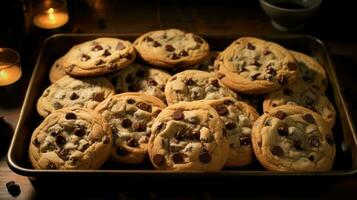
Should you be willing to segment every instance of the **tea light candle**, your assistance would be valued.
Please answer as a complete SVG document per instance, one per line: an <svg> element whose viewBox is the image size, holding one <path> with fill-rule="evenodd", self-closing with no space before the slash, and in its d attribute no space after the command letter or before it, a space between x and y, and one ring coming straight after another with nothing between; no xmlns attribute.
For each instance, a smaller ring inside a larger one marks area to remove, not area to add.
<svg viewBox="0 0 357 200"><path fill-rule="evenodd" d="M9 85L16 82L16 81L20 79L21 75L22 75L20 62L20 58L19 54L15 50L7 48L0 48L0 86L4 86Z"/></svg>
<svg viewBox="0 0 357 200"><path fill-rule="evenodd" d="M34 25L40 28L47 29L53 29L58 28L64 25L68 22L69 18L68 11L67 12L66 2L62 0L47 0L38 3L34 5L34 14L33 21Z"/></svg>

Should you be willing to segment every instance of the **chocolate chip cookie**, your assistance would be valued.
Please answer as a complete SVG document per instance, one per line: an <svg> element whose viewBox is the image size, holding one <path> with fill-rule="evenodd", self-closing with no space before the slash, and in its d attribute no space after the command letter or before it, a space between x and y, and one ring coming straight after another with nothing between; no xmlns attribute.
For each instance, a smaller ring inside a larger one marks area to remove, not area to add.
<svg viewBox="0 0 357 200"><path fill-rule="evenodd" d="M65 56L65 59L63 59L63 64L65 68L66 73L72 76L96 76L106 74L115 71L125 67L135 60L136 55L134 47L130 42L115 38L99 38L94 40L85 42L80 44L76 45L69 50Z"/></svg>
<svg viewBox="0 0 357 200"><path fill-rule="evenodd" d="M302 82L298 82L300 83L284 87L280 90L271 93L266 96L263 105L263 110L267 111L274 107L287 104L290 105L297 105L305 107L309 109L322 115L323 119L328 123L330 127L334 126L336 118L336 112L332 104L324 93L318 89L317 89Z"/></svg>
<svg viewBox="0 0 357 200"><path fill-rule="evenodd" d="M320 115L308 109L298 106L284 105L272 109L265 113L254 123L252 133L252 139L253 149L257 158L263 166L269 170L278 171L326 171L330 170L333 164L336 150L332 132L330 127Z"/></svg>
<svg viewBox="0 0 357 200"><path fill-rule="evenodd" d="M49 75L50 82L53 83L60 79L61 78L66 75L66 73L63 65L63 61L64 57L60 57L55 61L50 70Z"/></svg>
<svg viewBox="0 0 357 200"><path fill-rule="evenodd" d="M132 63L127 67L117 72L111 79L115 84L116 93L129 92L139 92L154 96L162 100L162 101L166 101L164 91L166 83L171 76L171 75L164 71L159 69L152 68L148 66L140 64Z"/></svg>
<svg viewBox="0 0 357 200"><path fill-rule="evenodd" d="M183 101L187 101L206 100L218 99L229 96L236 97L235 93L227 87L221 83L215 75L211 73L198 70L186 70L176 74L169 79L166 85L165 90L166 102L170 105Z"/></svg>
<svg viewBox="0 0 357 200"><path fill-rule="evenodd" d="M210 53L208 57L203 62L187 68L188 69L196 70L200 70L208 72L214 72L214 62L220 52L218 51L210 51Z"/></svg>
<svg viewBox="0 0 357 200"><path fill-rule="evenodd" d="M74 78L66 75L51 85L46 89L38 100L37 105L37 111L41 116L45 117L54 111L66 107L72 107L70 106L83 107L93 109L101 102L105 99L114 94L114 88L110 81L104 77L90 78Z"/></svg>
<svg viewBox="0 0 357 200"><path fill-rule="evenodd" d="M112 147L112 135L106 120L98 113L92 110L83 108L75 108L71 107L58 110L50 114L33 132L29 148L29 157L32 164L35 169L59 169L63 170L80 169L97 169L109 158Z"/></svg>
<svg viewBox="0 0 357 200"><path fill-rule="evenodd" d="M225 85L234 90L241 93L255 95L265 94L277 90L283 86L293 83L298 77L299 71L295 60L288 50L275 43L256 38L248 37L242 37L235 41L228 47L216 58L214 70L217 76Z"/></svg>
<svg viewBox="0 0 357 200"><path fill-rule="evenodd" d="M326 91L328 82L327 79L326 73L324 67L322 66L315 60L311 57L307 55L300 52L290 50L290 52L296 60L298 66L300 70L300 78L306 83L322 91Z"/></svg>
<svg viewBox="0 0 357 200"><path fill-rule="evenodd" d="M207 42L201 37L195 34L191 33L187 33L181 30L175 29L168 29L166 30L159 30L146 33L138 38L134 43L134 46L142 59L151 64L156 66L165 67L184 67L194 65L202 62L208 57L209 53L209 46Z"/></svg>
<svg viewBox="0 0 357 200"><path fill-rule="evenodd" d="M230 150L228 158L224 166L229 166L236 167L248 165L252 162L254 158L251 143L251 136L252 126L254 122L259 116L259 115L254 108L243 102L238 101L231 97L228 97L217 100L202 101L207 103L215 109L218 113L220 117L224 124L224 134L228 139L230 147Z"/></svg>
<svg viewBox="0 0 357 200"><path fill-rule="evenodd" d="M161 111L165 108L165 104L159 99L155 97L141 93L123 93L115 95L103 102L96 108L109 123L113 132L114 144L111 155L111 159L115 162L125 163L130 164L143 163L147 157L147 144L151 133L150 129L154 120Z"/></svg>
<svg viewBox="0 0 357 200"><path fill-rule="evenodd" d="M223 167L229 152L229 144L227 138L223 136L223 124L217 112L211 107L201 102L180 102L180 103L169 106L161 112L154 122L152 128L152 134L150 138L148 148L150 159L155 168L165 170L170 170L181 171L188 170L211 171L218 171Z"/></svg>

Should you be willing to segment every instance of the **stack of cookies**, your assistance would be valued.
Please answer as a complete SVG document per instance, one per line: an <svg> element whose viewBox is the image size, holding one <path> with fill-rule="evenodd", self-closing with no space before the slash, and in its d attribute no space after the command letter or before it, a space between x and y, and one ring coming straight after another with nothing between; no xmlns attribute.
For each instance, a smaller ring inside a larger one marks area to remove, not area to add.
<svg viewBox="0 0 357 200"><path fill-rule="evenodd" d="M236 167L247 166L257 159L267 170L284 171L325 171L331 169L335 154L335 146L331 130L337 117L334 108L324 93L327 87L326 75L323 67L310 57L298 52L290 51L275 43L252 37L243 37L236 40L222 52L210 51L209 45L201 36L176 29L151 31L136 39L134 43L116 38L100 38L76 45L54 63L50 71L49 77L52 84L46 89L38 100L37 111L45 120L33 131L29 151L30 162L37 169L98 169L107 161L134 165L150 162L156 169L180 171L186 170L217 171L225 167ZM263 103L255 104L261 95L266 95ZM263 109L264 114L260 116L256 109Z"/></svg>

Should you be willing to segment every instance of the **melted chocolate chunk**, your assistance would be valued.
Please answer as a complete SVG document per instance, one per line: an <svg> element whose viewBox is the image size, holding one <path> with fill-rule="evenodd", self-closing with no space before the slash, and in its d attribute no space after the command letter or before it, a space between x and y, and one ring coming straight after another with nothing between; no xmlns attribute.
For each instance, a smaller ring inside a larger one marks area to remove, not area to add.
<svg viewBox="0 0 357 200"><path fill-rule="evenodd" d="M271 153L276 156L280 156L279 157L283 155L284 153L283 149L279 146L275 146L271 149Z"/></svg>
<svg viewBox="0 0 357 200"><path fill-rule="evenodd" d="M181 153L175 153L172 155L172 159L175 164L182 163L184 161L183 154Z"/></svg>
<svg viewBox="0 0 357 200"><path fill-rule="evenodd" d="M307 158L311 161L314 161L314 156L312 155Z"/></svg>
<svg viewBox="0 0 357 200"><path fill-rule="evenodd" d="M65 137L61 135L57 135L55 141L57 145L61 146L65 144L66 142L66 138Z"/></svg>
<svg viewBox="0 0 357 200"><path fill-rule="evenodd" d="M156 154L155 156L154 154L153 160L154 164L161 166L162 165L165 163L165 157L164 156L160 154Z"/></svg>
<svg viewBox="0 0 357 200"><path fill-rule="evenodd" d="M133 99L127 99L127 101L125 101L129 104L133 104L137 102Z"/></svg>
<svg viewBox="0 0 357 200"><path fill-rule="evenodd" d="M251 138L248 136L241 136L240 139L240 144L243 145L247 145L251 144Z"/></svg>
<svg viewBox="0 0 357 200"><path fill-rule="evenodd" d="M158 47L162 45L156 41L154 41L153 44L154 47Z"/></svg>
<svg viewBox="0 0 357 200"><path fill-rule="evenodd" d="M68 113L66 113L65 118L66 119L68 120L77 119L77 117L74 113L70 112Z"/></svg>
<svg viewBox="0 0 357 200"><path fill-rule="evenodd" d="M116 50L120 51L121 50L125 49L125 47L122 42L118 42L116 48Z"/></svg>
<svg viewBox="0 0 357 200"><path fill-rule="evenodd" d="M255 46L250 43L248 43L247 48L250 50L255 50Z"/></svg>
<svg viewBox="0 0 357 200"><path fill-rule="evenodd" d="M188 56L188 52L184 50L183 50L179 52L179 56L183 57Z"/></svg>
<svg viewBox="0 0 357 200"><path fill-rule="evenodd" d="M296 150L302 150L301 143L301 141L299 140L293 140L293 145Z"/></svg>
<svg viewBox="0 0 357 200"><path fill-rule="evenodd" d="M138 141L134 138L131 138L127 141L127 145L131 147L138 147L139 145Z"/></svg>
<svg viewBox="0 0 357 200"><path fill-rule="evenodd" d="M165 46L165 50L170 52L175 51L175 49L171 44L170 46L169 44Z"/></svg>
<svg viewBox="0 0 357 200"><path fill-rule="evenodd" d="M128 128L132 126L132 121L130 119L126 118L124 118L121 123L121 126L125 128Z"/></svg>
<svg viewBox="0 0 357 200"><path fill-rule="evenodd" d="M278 77L278 81L280 85L286 85L288 83L288 79L283 75L279 75Z"/></svg>
<svg viewBox="0 0 357 200"><path fill-rule="evenodd" d="M281 125L278 129L278 134L281 136L287 136L289 134L288 129L288 125L285 123L283 123L282 126Z"/></svg>
<svg viewBox="0 0 357 200"><path fill-rule="evenodd" d="M89 60L90 58L91 60L91 57L85 54L82 54L81 61L84 62Z"/></svg>
<svg viewBox="0 0 357 200"><path fill-rule="evenodd" d="M186 80L185 81L186 86L187 85L191 85L195 84L195 81L190 78Z"/></svg>
<svg viewBox="0 0 357 200"><path fill-rule="evenodd" d="M288 115L286 113L282 111L279 111L273 116L281 120L282 120Z"/></svg>
<svg viewBox="0 0 357 200"><path fill-rule="evenodd" d="M180 141L185 139L186 135L184 131L182 130L178 130L175 135L175 138Z"/></svg>
<svg viewBox="0 0 357 200"><path fill-rule="evenodd" d="M182 111L181 110L178 110L174 111L172 115L173 119L178 120L180 120L184 118L184 115Z"/></svg>
<svg viewBox="0 0 357 200"><path fill-rule="evenodd" d="M304 114L302 117L305 121L311 123L315 123L315 121L312 115L310 114Z"/></svg>
<svg viewBox="0 0 357 200"><path fill-rule="evenodd" d="M291 89L287 88L283 90L283 93L288 96L292 96L293 95L293 91Z"/></svg>
<svg viewBox="0 0 357 200"><path fill-rule="evenodd" d="M33 144L37 147L39 147L40 146L40 142L38 138L35 138L33 142Z"/></svg>
<svg viewBox="0 0 357 200"><path fill-rule="evenodd" d="M240 73L248 70L243 66L240 66L238 69L239 74Z"/></svg>
<svg viewBox="0 0 357 200"><path fill-rule="evenodd" d="M199 158L200 162L205 163L203 164L208 163L211 161L211 156L208 151L205 150L201 152L199 156Z"/></svg>
<svg viewBox="0 0 357 200"><path fill-rule="evenodd" d="M225 105L230 105L234 103L233 101L229 99L225 99L224 102Z"/></svg>
<svg viewBox="0 0 357 200"><path fill-rule="evenodd" d="M92 51L99 51L103 49L104 48L100 45L99 44L95 45L92 49Z"/></svg>
<svg viewBox="0 0 357 200"><path fill-rule="evenodd" d="M64 160L68 160L69 158L69 152L70 154L69 150L65 149L62 149L58 152L58 156Z"/></svg>
<svg viewBox="0 0 357 200"><path fill-rule="evenodd" d="M53 107L55 110L63 108L63 105L61 103L57 102L56 101L53 105Z"/></svg>
<svg viewBox="0 0 357 200"><path fill-rule="evenodd" d="M146 125L144 123L136 122L133 124L133 129L138 132L141 132L146 131Z"/></svg>
<svg viewBox="0 0 357 200"><path fill-rule="evenodd" d="M326 135L325 138L328 144L332 146L334 143L334 141L333 136L329 135Z"/></svg>
<svg viewBox="0 0 357 200"><path fill-rule="evenodd" d="M142 102L139 102L136 104L139 109L146 111L151 113L152 111L152 106L146 103Z"/></svg>
<svg viewBox="0 0 357 200"><path fill-rule="evenodd" d="M199 36L195 35L193 37L194 41L196 41L198 43L202 44L203 42L203 41Z"/></svg>
<svg viewBox="0 0 357 200"><path fill-rule="evenodd" d="M151 79L149 81L148 79L148 84L151 86L157 86L158 84L155 80Z"/></svg>
<svg viewBox="0 0 357 200"><path fill-rule="evenodd" d="M256 60L251 64L256 66L259 67L263 64L260 63Z"/></svg>
<svg viewBox="0 0 357 200"><path fill-rule="evenodd" d="M156 127L157 129L157 131L159 131L163 128L164 124L163 122L159 122Z"/></svg>
<svg viewBox="0 0 357 200"><path fill-rule="evenodd" d="M213 80L212 82L211 80L211 85L212 85L217 88L219 88L219 84L218 80Z"/></svg>
<svg viewBox="0 0 357 200"><path fill-rule="evenodd" d="M320 142L317 136L312 136L310 139L310 145L311 147L315 147L316 148L320 146Z"/></svg>
<svg viewBox="0 0 357 200"><path fill-rule="evenodd" d="M75 93L73 92L70 97L71 100L75 100L79 98L79 96Z"/></svg>
<svg viewBox="0 0 357 200"><path fill-rule="evenodd" d="M124 156L128 154L129 154L128 150L122 147L117 147L116 150L116 154L119 156Z"/></svg>
<svg viewBox="0 0 357 200"><path fill-rule="evenodd" d="M102 102L105 98L104 93L102 92L100 93L98 93L94 94L93 100L98 102Z"/></svg>
<svg viewBox="0 0 357 200"><path fill-rule="evenodd" d="M251 79L252 81L257 80L258 76L262 73L257 72L259 73L256 73L252 75L251 74Z"/></svg>
<svg viewBox="0 0 357 200"><path fill-rule="evenodd" d="M264 50L263 52L263 56L264 54L265 56L271 54L271 51L268 50Z"/></svg>
<svg viewBox="0 0 357 200"><path fill-rule="evenodd" d="M74 130L74 134L79 137L81 137L85 135L86 133L85 129L83 128L85 127L77 126Z"/></svg>
<svg viewBox="0 0 357 200"><path fill-rule="evenodd" d="M111 55L111 53L106 49L102 55L102 56L106 57Z"/></svg>
<svg viewBox="0 0 357 200"><path fill-rule="evenodd" d="M105 62L101 59L97 61L96 63L97 67L99 65L105 64Z"/></svg>
<svg viewBox="0 0 357 200"><path fill-rule="evenodd" d="M175 53L173 54L172 54L171 58L172 60L176 60L180 58L180 56Z"/></svg>
<svg viewBox="0 0 357 200"><path fill-rule="evenodd" d="M273 75L276 75L277 74L275 69L270 65L268 65L266 71L266 73Z"/></svg>
<svg viewBox="0 0 357 200"><path fill-rule="evenodd" d="M216 108L216 110L220 116L226 115L229 111L228 110L224 105L218 105Z"/></svg>
<svg viewBox="0 0 357 200"><path fill-rule="evenodd" d="M147 36L142 40L145 41L150 42L154 41L151 37Z"/></svg>
<svg viewBox="0 0 357 200"><path fill-rule="evenodd" d="M231 130L235 128L236 127L236 123L232 122L229 122L225 123L225 125L226 129Z"/></svg>
<svg viewBox="0 0 357 200"><path fill-rule="evenodd" d="M291 70L292 71L297 69L297 65L294 63L289 62L288 64L287 62L287 65L290 71Z"/></svg>

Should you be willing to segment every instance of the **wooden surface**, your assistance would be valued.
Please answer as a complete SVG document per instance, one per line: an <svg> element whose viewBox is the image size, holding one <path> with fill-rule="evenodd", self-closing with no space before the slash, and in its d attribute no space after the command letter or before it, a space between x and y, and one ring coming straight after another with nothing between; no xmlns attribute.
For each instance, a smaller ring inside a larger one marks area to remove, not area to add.
<svg viewBox="0 0 357 200"><path fill-rule="evenodd" d="M193 1L180 0L175 1L161 0L152 1L80 0L68 0L71 20L69 26L63 31L79 33L91 32L124 33L142 33L154 29L175 27L201 34L242 34L246 35L255 34L269 35L274 34L285 34L273 29L268 18L262 11L257 2L241 4L236 1L232 3L228 1ZM144 198L157 199L169 199L173 197L177 199L219 199L223 198L234 199L238 197L247 198L284 199L288 197L295 199L305 198L310 199L352 199L357 193L357 176L346 177L338 180L326 179L327 185L319 188L320 183L310 188L304 188L305 183L301 181L301 188L295 185L289 190L280 191L281 186L267 183L267 188L254 189L254 183L246 184L250 187L244 186L246 182L233 184L237 184L237 189L227 191L223 189L216 191L211 189L208 191L197 186L196 191L192 188L172 188L172 190L148 192L144 188L137 191L122 190L114 187L108 190L102 187L98 189L88 189L79 187L82 191L71 195L67 192L65 182L62 188L54 188L46 187L34 189L27 177L20 176L12 172L7 166L5 152L0 152L0 199L15 199L7 191L5 183L12 180L16 181L21 187L21 193L16 199L63 199L67 198L86 199L140 199ZM332 59L337 71L355 123L357 118L357 81L355 77L357 73L357 47L356 32L352 30L346 19L355 19L356 15L349 5L342 6L336 3L324 2L318 13L308 22L303 30L297 33L310 34L323 40L328 46L332 55ZM24 74L21 80L13 86L0 88L0 116L4 116L5 120L14 128L17 122L22 102L38 50L39 44L45 35L32 28L17 47L21 51ZM0 136L1 146L7 145L6 137ZM281 181L279 184L289 185L294 179ZM343 9L342 14L334 15L336 9ZM261 182L257 179L257 185Z"/></svg>

